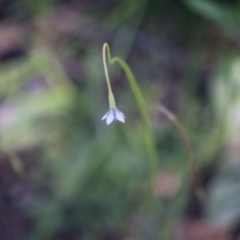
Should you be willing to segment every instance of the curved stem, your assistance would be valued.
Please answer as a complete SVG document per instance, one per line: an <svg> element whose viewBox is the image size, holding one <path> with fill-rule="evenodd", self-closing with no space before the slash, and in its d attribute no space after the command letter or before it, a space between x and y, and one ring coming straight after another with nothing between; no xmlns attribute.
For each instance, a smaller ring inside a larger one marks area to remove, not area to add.
<svg viewBox="0 0 240 240"><path fill-rule="evenodd" d="M104 69L106 80L107 85L108 89L108 93L110 108L116 108L116 105L114 95L113 95L111 86L108 72L106 60L106 49L109 49L109 47L107 43L106 42L103 46L102 52L103 62Z"/></svg>
<svg viewBox="0 0 240 240"><path fill-rule="evenodd" d="M102 52L103 62L104 69L107 85L109 93L110 92L112 92L112 87L111 89L110 81L108 73L107 65L106 60L106 49L109 48L107 43L106 42L103 46Z"/></svg>
<svg viewBox="0 0 240 240"><path fill-rule="evenodd" d="M194 156L193 152L189 139L185 130L181 123L176 116L165 107L163 105L159 105L155 107L157 108L156 109L165 115L175 126L179 132L182 138L186 148L188 154L189 172L190 172L193 183L194 189L198 198L203 200L205 196L205 192L202 187L200 183L198 175L194 165Z"/></svg>

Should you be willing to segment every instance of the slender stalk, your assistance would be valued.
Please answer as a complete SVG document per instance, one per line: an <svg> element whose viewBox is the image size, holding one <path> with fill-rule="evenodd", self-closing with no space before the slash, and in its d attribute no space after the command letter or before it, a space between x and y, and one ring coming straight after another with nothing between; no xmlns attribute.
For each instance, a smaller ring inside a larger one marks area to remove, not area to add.
<svg viewBox="0 0 240 240"><path fill-rule="evenodd" d="M102 53L103 61L104 71L106 79L108 90L110 92L112 92L112 90L109 77L107 66L106 59L106 49L108 46L108 45L106 42L103 46Z"/></svg>
<svg viewBox="0 0 240 240"><path fill-rule="evenodd" d="M183 126L176 116L165 107L163 105L160 105L156 106L156 109L165 115L175 126L179 132L182 138L186 148L188 155L188 162L189 170L193 183L194 188L197 196L198 196L199 199L203 200L205 196L205 192L202 187L200 183L199 178L194 165L194 156L192 148L186 132Z"/></svg>
<svg viewBox="0 0 240 240"><path fill-rule="evenodd" d="M107 85L108 89L108 93L110 108L116 108L116 105L114 95L113 95L111 86L108 72L106 60L106 51L107 47L109 50L109 47L107 43L106 42L103 46L102 52L103 62L104 69L106 80Z"/></svg>

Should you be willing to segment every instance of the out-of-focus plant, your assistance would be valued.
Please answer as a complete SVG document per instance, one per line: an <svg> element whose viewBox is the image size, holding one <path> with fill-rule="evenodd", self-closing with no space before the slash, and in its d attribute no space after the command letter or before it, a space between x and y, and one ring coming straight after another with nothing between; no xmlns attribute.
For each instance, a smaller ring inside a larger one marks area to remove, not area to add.
<svg viewBox="0 0 240 240"><path fill-rule="evenodd" d="M193 11L197 13L203 17L223 27L227 30L233 29L238 26L237 25L237 24L240 19L239 14L240 10L240 6L236 2L235 6L232 6L227 3L220 3L209 0L183 0L184 3Z"/></svg>
<svg viewBox="0 0 240 240"><path fill-rule="evenodd" d="M239 202L240 197L239 192L240 186L239 169L240 163L239 152L240 140L239 136L240 126L240 100L239 96L240 80L240 60L238 56L233 56L224 60L221 65L221 69L215 77L212 90L212 100L218 121L221 123L221 128L224 129L221 139L222 142L225 146L225 151L221 159L222 160L215 178L208 187L209 194L205 214L208 220L213 221L213 222L226 228L230 228L238 224L240 219Z"/></svg>
<svg viewBox="0 0 240 240"><path fill-rule="evenodd" d="M203 62L199 61L207 47L202 43L200 50L195 45L192 49L187 45L188 41L199 46L191 36L186 43L180 31L203 33L193 23L194 29L187 24L192 22L186 9L175 7L175 1L120 1L116 8L109 7L111 13L106 17L106 2L99 2L99 15L88 15L87 10L76 14L61 25L63 15L54 22L64 33L64 37L58 37L57 44L51 41L53 35L57 34L49 28L51 22L45 17L46 24L39 26L45 30L34 34L41 49L35 48L24 58L10 64L2 65L0 71L0 94L2 102L0 113L2 151L16 153L34 149L34 153L30 156L30 166L18 165L18 160L11 158L16 169L23 169L28 187L32 190L25 210L34 221L31 231L31 239L60 239L70 233L84 240L117 238L150 239L171 239L170 233L183 214L184 205L188 197L189 179L186 169L186 154L181 142L171 127L162 127L165 123L158 114L167 110L159 103L155 109L149 101L140 99L137 103L140 108L140 117L147 119L147 124L140 121L136 108L127 89L116 88L116 97L120 96L117 106L127 114L127 125L113 124L108 128L98 120L104 112L101 81L101 60L99 56L99 42L107 37L114 49L124 59L128 56L131 45L139 32L141 48L134 53L141 54L141 58L136 60L128 59L139 80L144 75L139 83L144 86L144 80L153 77L151 84L156 88L157 96L150 96L154 103L161 98L166 89L159 91L156 84L165 85L169 83L167 76L169 72L174 83L176 76L182 76L183 66L187 65L189 71L202 67ZM181 121L185 123L197 156L197 166L208 166L219 151L224 141L224 131L220 122L213 129L209 127L205 132L199 125L199 104L195 92L189 98L188 91L195 87L199 72L195 71L196 76L191 75L190 80L182 89L183 93L180 98L172 93L171 98L179 103L178 108ZM186 58L173 47L175 38L167 39L169 32L165 35L165 30L171 29L177 19L184 19L176 31L184 42L187 54L195 61L185 62ZM146 158L151 160L151 153L156 160L156 176L154 187L155 201L149 201L149 172L153 170ZM119 58L112 58L109 53L108 60L110 64L118 63L129 79L134 77L126 62ZM167 187L172 174L163 174L166 166L174 169L173 178L177 184L172 189L172 195L162 193ZM67 58L71 63L71 70L75 75L72 80L62 64ZM222 12L215 10L204 18L220 20ZM179 129L188 150L191 162L193 157L185 137L185 131L181 125ZM156 122L150 123L148 110L152 110L158 117ZM170 111L166 115L178 127L179 122ZM150 18L153 9L158 20L155 26ZM148 98L149 81L141 94ZM81 69L80 74L72 65L72 58L77 59L77 69ZM172 5L178 14L169 15L169 9ZM32 12L40 12L43 8L30 4L34 8ZM147 21L141 25L144 13L147 13ZM167 23L170 18L170 25L162 25L161 16ZM147 30L137 31L147 23ZM150 150L147 156L144 140ZM113 67L114 78L118 75ZM114 91L118 80L113 82ZM147 3L151 3L151 8L147 9ZM174 64L182 68L176 70ZM154 134L157 146L152 139ZM161 160L161 172L158 167ZM183 76L180 83L185 83ZM162 180L161 175L168 177ZM72 15L70 10L66 16ZM104 29L107 36L102 35ZM195 8L189 8L199 13ZM129 84L134 88L134 82ZM100 24L101 31L97 31ZM43 44L52 45L47 47Z"/></svg>

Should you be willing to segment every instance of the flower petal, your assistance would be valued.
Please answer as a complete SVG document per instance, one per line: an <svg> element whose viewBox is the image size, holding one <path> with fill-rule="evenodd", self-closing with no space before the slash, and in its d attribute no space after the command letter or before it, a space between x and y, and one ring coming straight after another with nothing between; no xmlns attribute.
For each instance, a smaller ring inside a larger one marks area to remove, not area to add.
<svg viewBox="0 0 240 240"><path fill-rule="evenodd" d="M111 109L106 119L107 126L108 125L112 123L114 119L114 115L112 111Z"/></svg>
<svg viewBox="0 0 240 240"><path fill-rule="evenodd" d="M122 114L120 114L121 112L120 113L118 112L117 111L116 116L117 120L121 122L125 123L125 118L124 120L125 116Z"/></svg>
<svg viewBox="0 0 240 240"><path fill-rule="evenodd" d="M116 109L117 113L118 114L120 114L124 119L125 117L125 116L120 110Z"/></svg>
<svg viewBox="0 0 240 240"><path fill-rule="evenodd" d="M110 110L100 119L102 120L106 119L111 110Z"/></svg>

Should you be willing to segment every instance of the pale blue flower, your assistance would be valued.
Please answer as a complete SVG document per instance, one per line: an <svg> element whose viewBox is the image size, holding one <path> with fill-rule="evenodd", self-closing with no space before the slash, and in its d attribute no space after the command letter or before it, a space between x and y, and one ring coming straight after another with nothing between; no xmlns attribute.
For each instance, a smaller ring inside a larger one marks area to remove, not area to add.
<svg viewBox="0 0 240 240"><path fill-rule="evenodd" d="M112 108L102 117L101 121L102 120L106 119L106 124L108 125L112 123L112 122L117 120L123 123L125 123L125 115L120 111L116 108Z"/></svg>

